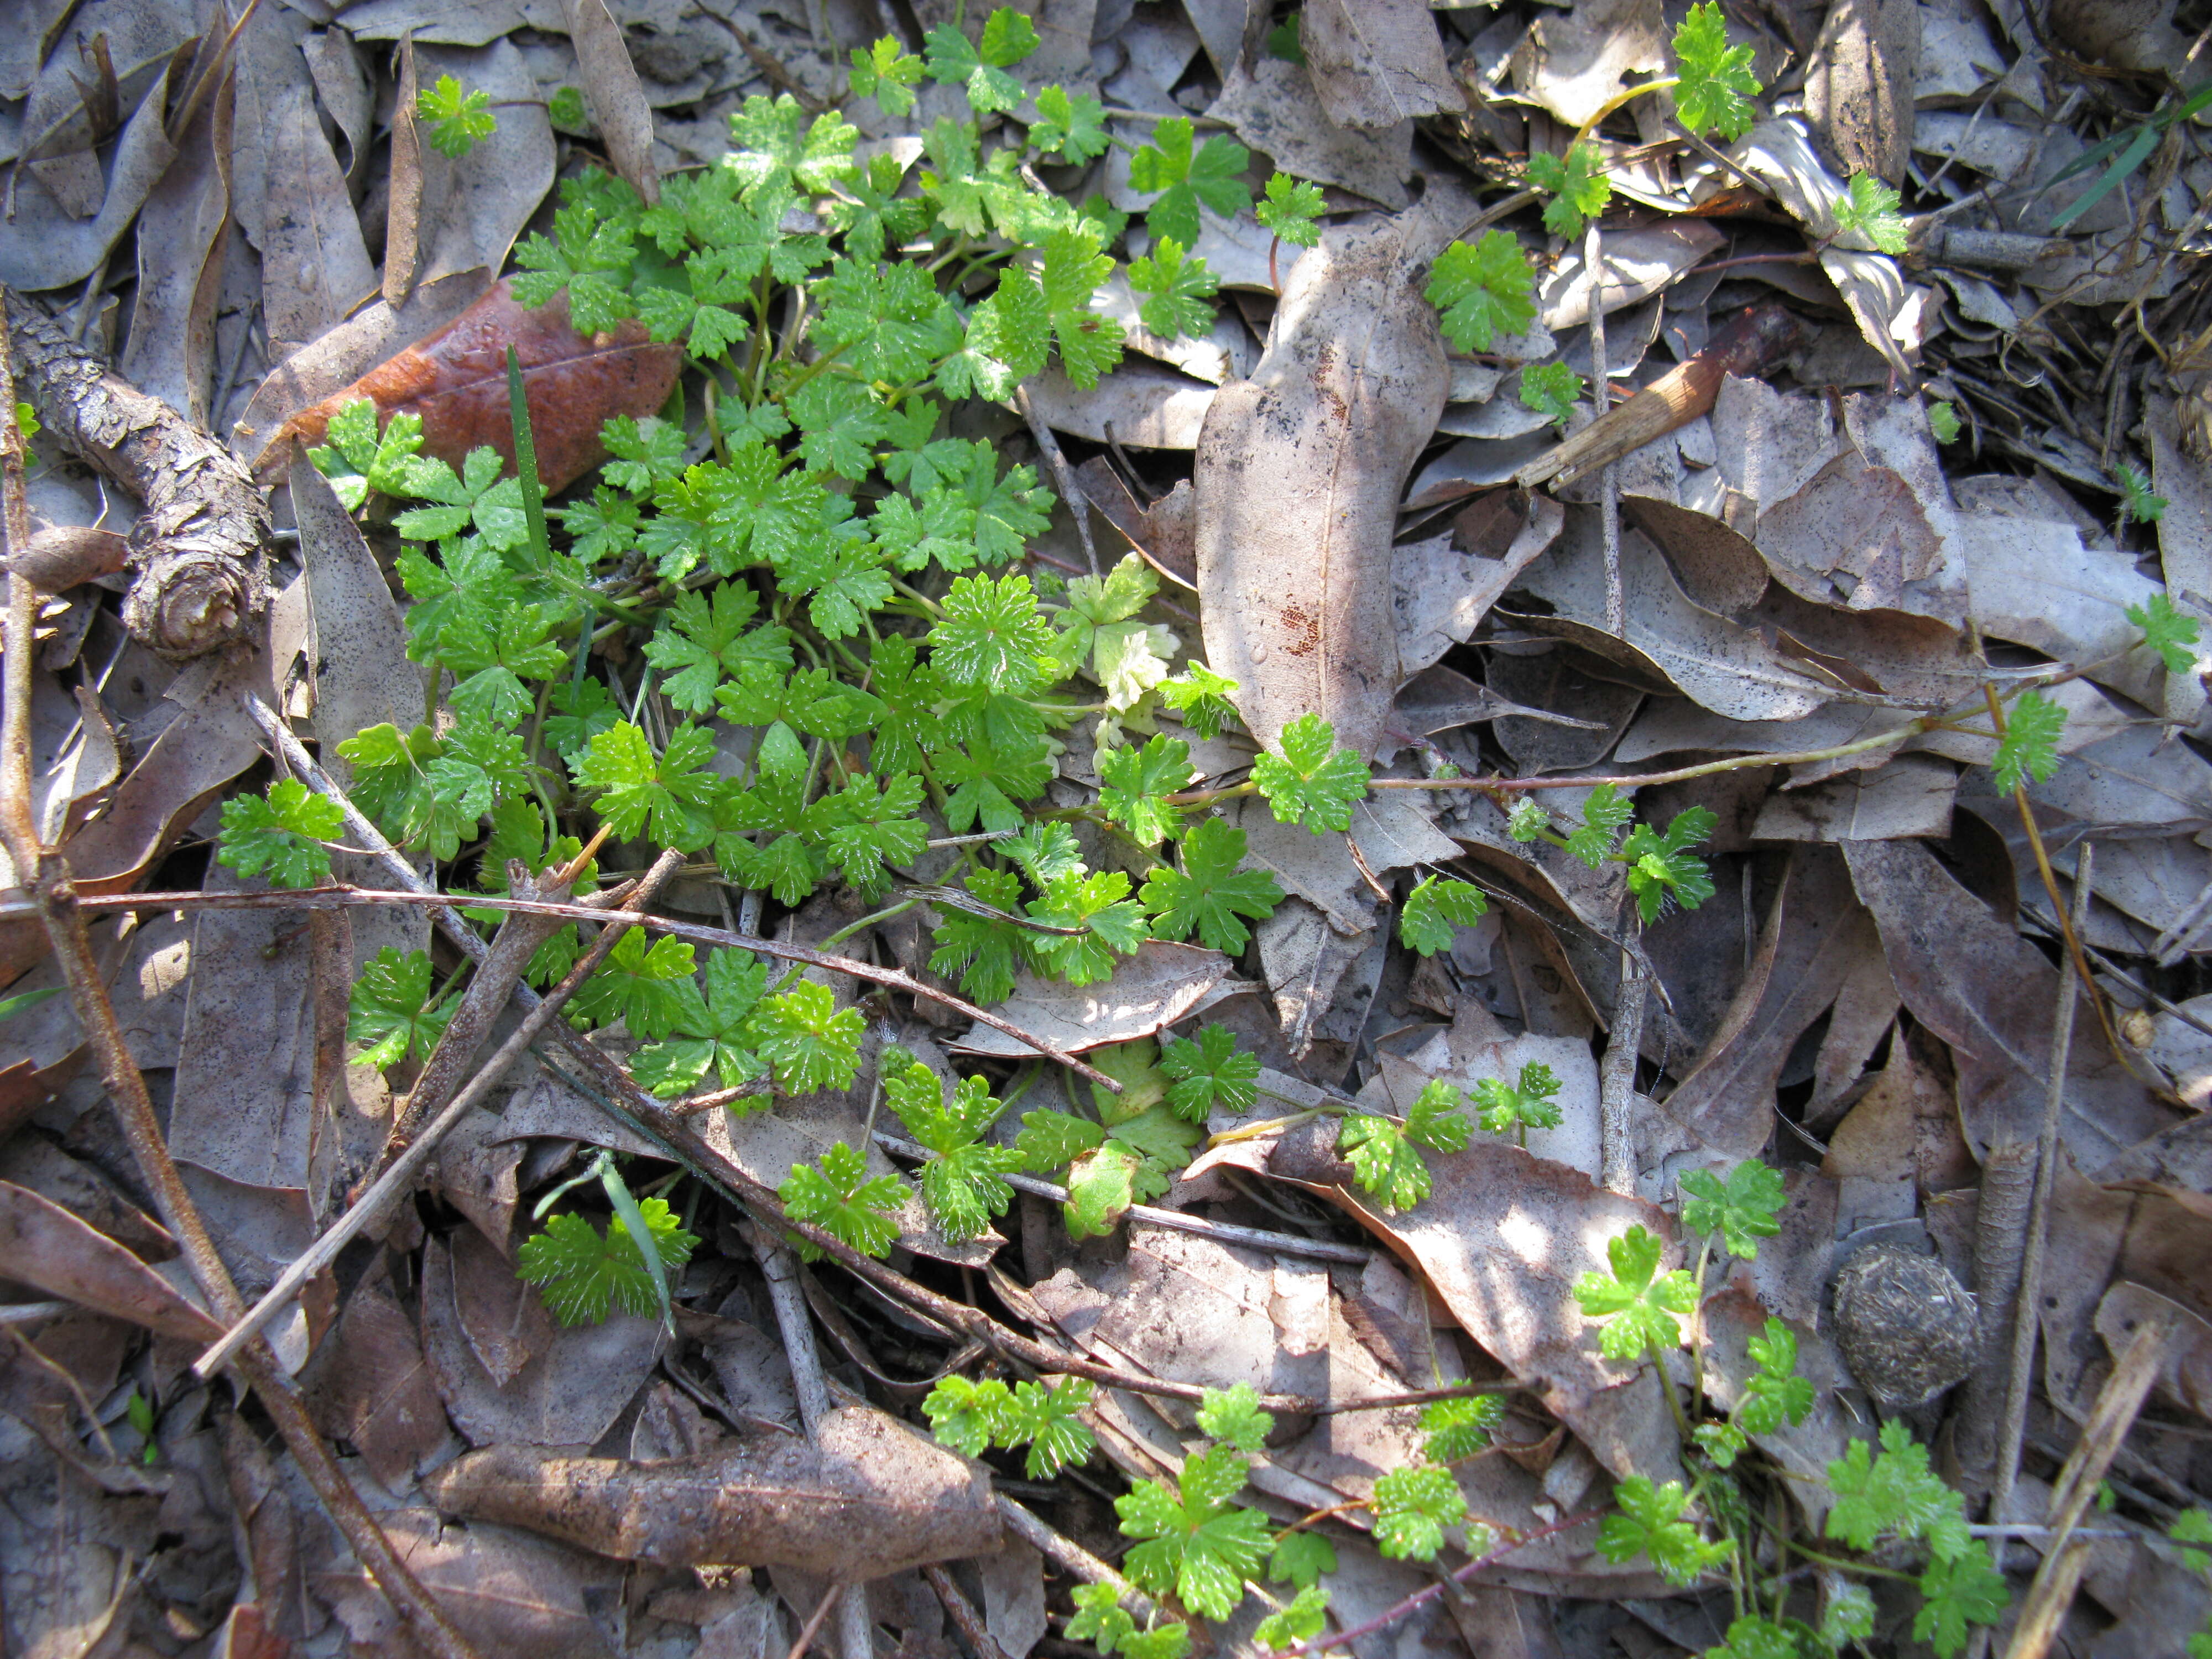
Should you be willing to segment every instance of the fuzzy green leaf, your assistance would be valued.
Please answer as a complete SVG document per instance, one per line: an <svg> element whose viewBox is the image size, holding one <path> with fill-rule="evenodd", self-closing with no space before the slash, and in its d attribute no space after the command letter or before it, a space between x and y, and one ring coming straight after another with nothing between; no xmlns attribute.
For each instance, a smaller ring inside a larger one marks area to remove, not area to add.
<svg viewBox="0 0 2212 1659"><path fill-rule="evenodd" d="M1194 1122L1203 1122L1214 1109L1234 1113L1249 1110L1257 1102L1258 1056L1238 1050L1233 1033L1225 1026L1207 1024L1200 1028L1196 1040L1176 1039L1168 1043L1160 1056L1160 1070L1173 1080L1165 1097L1170 1109Z"/></svg>
<svg viewBox="0 0 2212 1659"><path fill-rule="evenodd" d="M1370 769L1356 751L1336 745L1333 726L1310 713L1298 716L1284 727L1279 738L1280 754L1262 752L1255 762L1251 778L1279 823L1304 823L1314 834L1349 829L1352 806L1366 794Z"/></svg>
<svg viewBox="0 0 2212 1659"><path fill-rule="evenodd" d="M605 1235L582 1216L572 1213L550 1217L543 1231L523 1242L517 1254L517 1278L538 1286L547 1309L562 1326L603 1322L612 1309L645 1317L659 1311L650 1265L624 1223L612 1217ZM700 1240L683 1229L665 1200L647 1197L637 1206L649 1231L656 1261L665 1267L678 1268L687 1262Z"/></svg>
<svg viewBox="0 0 2212 1659"><path fill-rule="evenodd" d="M1434 1463L1448 1463L1475 1455L1491 1443L1492 1431L1504 1421L1504 1404L1502 1395L1478 1395L1434 1401L1424 1407L1419 1426L1424 1435L1423 1455Z"/></svg>
<svg viewBox="0 0 2212 1659"><path fill-rule="evenodd" d="M1317 245L1320 232L1317 218L1325 210L1326 202L1318 186L1279 171L1269 178L1263 199L1255 207L1255 215L1261 225L1280 240L1303 248Z"/></svg>
<svg viewBox="0 0 2212 1659"><path fill-rule="evenodd" d="M1424 957L1431 957L1451 946L1456 927L1472 926L1488 913L1488 901L1480 890L1466 882L1432 876L1421 880L1407 896L1401 907L1399 930L1401 941Z"/></svg>
<svg viewBox="0 0 2212 1659"><path fill-rule="evenodd" d="M1735 1166L1724 1183L1709 1170L1686 1170L1678 1182L1683 1197L1681 1217L1684 1226L1696 1234L1719 1232L1729 1252L1746 1261L1757 1259L1759 1238L1774 1237L1779 1231L1778 1214L1788 1199L1780 1173L1754 1158Z"/></svg>
<svg viewBox="0 0 2212 1659"><path fill-rule="evenodd" d="M1993 780L1999 792L2010 794L2030 781L2045 782L2056 772L2059 758L2057 744L2066 723L2067 710L2037 690L2023 693L2008 712L2006 731L1990 761Z"/></svg>
<svg viewBox="0 0 2212 1659"><path fill-rule="evenodd" d="M860 1063L859 1042L866 1021L857 1008L837 1009L834 994L827 986L802 980L792 990L768 998L750 1017L750 1028L760 1054L774 1066L778 1089L793 1095L850 1087Z"/></svg>
<svg viewBox="0 0 2212 1659"><path fill-rule="evenodd" d="M1662 1273L1657 1270L1665 1246L1640 1225L1633 1225L1626 1235L1608 1241L1607 1248L1613 1273L1585 1273L1576 1285L1575 1296L1585 1316L1606 1322L1600 1333L1600 1351L1610 1360L1641 1358L1650 1348L1669 1348L1681 1344L1682 1334L1678 1318L1694 1310L1698 1292L1689 1273L1678 1269Z"/></svg>
<svg viewBox="0 0 2212 1659"><path fill-rule="evenodd" d="M1595 146L1583 143L1573 145L1564 157L1539 150L1528 158L1528 176L1530 186L1553 195L1543 215L1546 228L1564 239L1579 237L1588 219L1601 214L1611 197L1611 183Z"/></svg>
<svg viewBox="0 0 2212 1659"><path fill-rule="evenodd" d="M1373 1535L1377 1549L1386 1559L1432 1560L1443 1545L1444 1529L1463 1519L1468 1507L1455 1480L1449 1470L1431 1465L1392 1469L1377 1479L1372 1494Z"/></svg>
<svg viewBox="0 0 2212 1659"><path fill-rule="evenodd" d="M1509 231L1492 229L1477 243L1455 242L1437 258L1425 291L1426 298L1440 310L1443 331L1455 349L1463 352L1488 352L1498 338L1516 337L1526 331L1535 318L1534 272L1517 240Z"/></svg>
<svg viewBox="0 0 2212 1659"><path fill-rule="evenodd" d="M1599 1553L1615 1564L1624 1564L1641 1553L1648 1557L1662 1576L1677 1585L1687 1585L1726 1559L1732 1547L1727 1542L1702 1540L1695 1523L1683 1517L1690 1502L1680 1480L1656 1486L1647 1477L1635 1474L1622 1481L1616 1490L1617 1510L1602 1522L1596 1543Z"/></svg>
<svg viewBox="0 0 2212 1659"><path fill-rule="evenodd" d="M1835 204L1834 216L1839 235L1857 235L1876 251L1895 256L1906 252L1907 229L1901 212L1899 194L1877 179L1864 173L1854 173L1849 179L1847 195Z"/></svg>
<svg viewBox="0 0 2212 1659"><path fill-rule="evenodd" d="M1723 9L1717 0L1692 5L1672 40L1677 63L1676 85L1670 90L1677 113L1686 130L1700 135L1717 131L1730 141L1742 136L1753 125L1756 114L1749 100L1762 90L1752 67L1753 47L1729 44Z"/></svg>
<svg viewBox="0 0 2212 1659"><path fill-rule="evenodd" d="M431 1001L432 967L426 951L403 952L385 946L364 966L349 996L348 1041L370 1045L356 1058L364 1063L386 1070L411 1055L426 1059L445 1029L452 1012L452 994Z"/></svg>
<svg viewBox="0 0 2212 1659"><path fill-rule="evenodd" d="M265 797L240 796L222 804L218 861L247 878L266 874L274 887L295 888L313 886L331 878L330 854L319 842L338 839L344 827L344 813L336 802L316 794L297 781L283 778L270 784Z"/></svg>
<svg viewBox="0 0 2212 1659"><path fill-rule="evenodd" d="M895 1176L867 1178L866 1157L842 1141L832 1144L821 1157L817 1166L796 1163L777 1191L789 1216L819 1227L848 1246L870 1256L884 1256L898 1236L893 1216L903 1201L906 1189Z"/></svg>

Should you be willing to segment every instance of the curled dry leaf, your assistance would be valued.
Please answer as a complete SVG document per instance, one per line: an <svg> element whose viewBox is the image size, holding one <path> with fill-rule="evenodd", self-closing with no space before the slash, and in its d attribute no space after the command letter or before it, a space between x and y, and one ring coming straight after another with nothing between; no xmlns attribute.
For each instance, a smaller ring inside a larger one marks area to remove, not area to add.
<svg viewBox="0 0 2212 1659"><path fill-rule="evenodd" d="M999 1547L1000 1520L985 1472L867 1407L847 1407L830 1413L817 1427L815 1443L767 1433L721 1451L651 1463L568 1455L524 1445L498 1445L466 1455L424 1482L432 1500L449 1513L525 1528L617 1559L677 1567L738 1561L812 1572L854 1583L933 1562L986 1553Z"/></svg>
<svg viewBox="0 0 2212 1659"><path fill-rule="evenodd" d="M167 1281L121 1245L102 1235L52 1201L11 1182L0 1182L0 1252L4 1252L9 1277L51 1295L190 1344L204 1345L222 1334L222 1328L175 1291Z"/></svg>
<svg viewBox="0 0 2212 1659"><path fill-rule="evenodd" d="M1391 551L1397 507L1408 471L1441 418L1449 374L1435 313L1416 278L1437 233L1425 215L1330 228L1289 280L1267 349L1252 379L1223 387L1208 411L1196 453L1197 557L1207 662L1238 683L1237 709L1255 738L1272 744L1291 719L1312 711L1334 726L1338 741L1369 757L1381 745L1399 678Z"/></svg>
<svg viewBox="0 0 2212 1659"><path fill-rule="evenodd" d="M650 416L665 402L683 362L681 347L650 341L643 324L629 319L611 331L585 337L570 326L565 293L536 310L523 306L502 281L449 324L392 357L344 389L289 418L274 435L256 467L262 471L284 462L286 439L319 444L334 414L362 397L376 404L380 425L403 411L422 418L423 453L459 466L470 450L489 446L513 465L513 436L506 369L506 351L512 345L522 367L538 468L546 491L557 491L606 458L599 434L604 422L617 416Z"/></svg>

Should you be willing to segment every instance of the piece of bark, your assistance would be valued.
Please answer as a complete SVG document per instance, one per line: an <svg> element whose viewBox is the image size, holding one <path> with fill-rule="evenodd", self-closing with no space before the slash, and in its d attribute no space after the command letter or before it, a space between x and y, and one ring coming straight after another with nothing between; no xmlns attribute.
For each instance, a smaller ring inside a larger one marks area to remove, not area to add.
<svg viewBox="0 0 2212 1659"><path fill-rule="evenodd" d="M525 307L503 280L449 323L392 357L345 388L292 416L278 428L254 465L257 475L289 464L289 440L321 444L330 420L343 408L366 397L376 405L380 428L399 412L417 413L422 422L422 453L460 468L468 452L489 446L513 469L514 441L505 359L511 345L521 368L538 467L545 494L554 494L607 457L599 433L608 417L651 416L665 404L684 362L679 345L650 341L645 324L632 317L607 332L585 337L571 327L565 290L541 307Z"/></svg>
<svg viewBox="0 0 2212 1659"><path fill-rule="evenodd" d="M1914 94L1920 52L1919 0L1833 0L1808 71L1805 96L1814 134L1846 174L1868 173L1894 186L1903 185L1914 133Z"/></svg>
<svg viewBox="0 0 2212 1659"><path fill-rule="evenodd" d="M1759 377L1795 348L1802 329L1794 314L1778 305L1761 305L1747 310L1715 335L1705 349L1521 469L1513 481L1524 489L1548 483L1563 487L1710 411L1728 375Z"/></svg>
<svg viewBox="0 0 2212 1659"><path fill-rule="evenodd" d="M786 1567L854 1583L933 1562L993 1553L1000 1547L1000 1522L985 1471L915 1435L873 1408L848 1407L823 1419L814 1443L766 1432L719 1452L653 1462L566 1455L547 1449L511 1444L487 1448L460 1458L423 1483L431 1500L447 1513L524 1528L617 1559L675 1567L729 1563Z"/></svg>
<svg viewBox="0 0 2212 1659"><path fill-rule="evenodd" d="M1449 374L1434 308L1422 295L1421 280L1440 236L1431 216L1419 210L1328 228L1295 267L1276 314L1268 349L1249 380L1224 385L1210 404L1196 448L1194 478L1197 566L1207 665L1239 683L1233 702L1254 737L1272 747L1288 722L1310 711L1333 725L1337 742L1370 757L1382 742L1399 676L1391 548L1405 478L1441 418Z"/></svg>
<svg viewBox="0 0 2212 1659"><path fill-rule="evenodd" d="M164 658L179 661L212 651L258 630L268 601L266 571L270 523L265 499L242 465L218 444L159 399L132 388L55 322L10 289L0 289L18 380L42 424L64 446L139 499L144 510L130 536L131 579L122 611L131 636Z"/></svg>

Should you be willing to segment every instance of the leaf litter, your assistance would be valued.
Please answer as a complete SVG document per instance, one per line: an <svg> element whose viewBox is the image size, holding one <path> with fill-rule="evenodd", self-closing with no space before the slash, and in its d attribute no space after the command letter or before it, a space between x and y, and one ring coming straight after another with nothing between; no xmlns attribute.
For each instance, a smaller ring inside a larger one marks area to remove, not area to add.
<svg viewBox="0 0 2212 1659"><path fill-rule="evenodd" d="M1975 1632L2175 1653L2208 1620L2203 1252L2212 802L2204 757L2204 213L2187 9L2142 25L2057 6L2043 28L1922 8L1256 6L916 7L886 34L848 7L378 4L344 14L60 7L5 64L9 357L29 514L11 502L2 1210L11 1237L7 1635L27 1650L232 1649L570 1652L1086 1647L1160 1659L1218 1646L1413 1653L1963 1651ZM307 1410L286 1450L192 1358L227 1326L198 1237L252 1298L361 1197L390 1137L508 1043L521 1052L353 1245L260 1318ZM647 875L641 926L555 909L519 985L432 1058L502 909L551 869L595 895ZM153 1146L110 1121L109 1021L163 1113ZM302 1426L361 1472L358 1516L296 1462ZM216 541L191 541L197 476L217 479ZM48 938L64 871L91 932ZM2094 1515L2063 1501L2085 1459L2108 1483ZM514 1034L540 996L574 1000L526 1046Z"/></svg>

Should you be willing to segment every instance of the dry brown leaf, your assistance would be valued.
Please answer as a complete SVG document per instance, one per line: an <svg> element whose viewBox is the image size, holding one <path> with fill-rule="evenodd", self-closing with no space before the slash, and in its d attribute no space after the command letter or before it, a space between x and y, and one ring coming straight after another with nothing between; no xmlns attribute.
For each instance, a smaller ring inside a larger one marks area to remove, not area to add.
<svg viewBox="0 0 2212 1659"><path fill-rule="evenodd" d="M872 1407L833 1410L817 1427L813 1442L764 1433L720 1452L654 1463L575 1457L523 1445L500 1445L470 1454L425 1481L425 1492L447 1512L517 1526L620 1559L682 1566L735 1562L793 1567L854 1583L925 1564L991 1552L999 1546L1000 1522L985 1471L915 1435Z"/></svg>
<svg viewBox="0 0 2212 1659"><path fill-rule="evenodd" d="M1406 477L1442 411L1449 374L1435 314L1414 278L1440 231L1425 215L1330 228L1288 283L1265 355L1252 380L1223 387L1208 412L1195 463L1198 563L1207 664L1238 683L1237 709L1255 738L1272 746L1290 720L1310 712L1333 725L1338 742L1369 757L1382 744L1398 678L1390 547Z"/></svg>
<svg viewBox="0 0 2212 1659"><path fill-rule="evenodd" d="M1806 100L1815 133L1849 173L1866 173L1901 187L1914 138L1914 90L1919 70L1922 9L1917 0L1844 0L1831 8L1806 74Z"/></svg>
<svg viewBox="0 0 2212 1659"><path fill-rule="evenodd" d="M388 1490L403 1491L418 1468L452 1437L416 1330L386 1284L364 1282L349 1294L337 1325L300 1376L304 1398L319 1428L355 1444L371 1474Z"/></svg>
<svg viewBox="0 0 2212 1659"><path fill-rule="evenodd" d="M182 66L173 64L154 78L112 147L103 182L100 165L88 149L74 152L84 161L92 201L68 203L57 197L58 178L40 163L10 173L16 185L6 236L0 236L0 283L31 293L82 283L118 243L176 154L163 127L167 106L182 76ZM88 35L54 52L41 86L54 85L63 116L82 106L68 71L82 62L76 47L91 44ZM126 6L101 9L102 17L126 18L136 9ZM25 131L35 137L41 128L34 107L27 116Z"/></svg>
<svg viewBox="0 0 2212 1659"><path fill-rule="evenodd" d="M1571 12L1545 15L1511 59L1512 84L1570 129L1578 128L1619 92L1627 76L1665 72L1668 62L1666 25L1658 0L1587 0Z"/></svg>
<svg viewBox="0 0 2212 1659"><path fill-rule="evenodd" d="M2041 1121L2058 975L2048 959L1956 881L1918 842L1847 842L1843 848L1859 896L1875 917L1898 989L1916 1018L1952 1046L1956 1058L1960 1109L1970 1144L1979 1150L2001 1136L2033 1142ZM2128 1147L2166 1127L2174 1119L2112 1055L2094 1023L2086 1016L2076 1024L2061 1138L2081 1166L2094 1173Z"/></svg>
<svg viewBox="0 0 2212 1659"><path fill-rule="evenodd" d="M139 282L125 348L118 371L139 388L161 398L194 425L208 428L216 313L223 276L222 242L229 211L233 96L228 82L208 99L179 144L179 153L142 213L137 228Z"/></svg>
<svg viewBox="0 0 2212 1659"><path fill-rule="evenodd" d="M1404 182L1413 171L1410 121L1376 134L1347 131L1330 122L1323 110L1307 68L1261 52L1249 53L1225 76L1221 94L1206 112L1209 118L1225 122L1243 143L1271 157L1280 169L1319 184L1334 185L1391 208L1403 207L1409 199ZM1279 267L1287 282L1291 249L1284 249ZM1203 238L1195 251L1205 252Z"/></svg>
<svg viewBox="0 0 2212 1659"><path fill-rule="evenodd" d="M222 1326L183 1297L168 1282L126 1249L49 1200L9 1182L0 1181L0 1251L3 1251L9 1277L51 1295L190 1344L203 1346L222 1334Z"/></svg>
<svg viewBox="0 0 2212 1659"><path fill-rule="evenodd" d="M333 395L292 416L275 433L257 466L289 465L286 440L319 444L331 416L346 404L365 397L376 404L380 425L401 411L416 413L422 420L423 453L459 467L470 450L489 445L513 465L514 445L505 355L512 345L522 366L538 469L546 491L556 491L606 458L599 434L604 421L619 415L649 416L665 403L683 361L680 347L651 342L641 322L629 319L611 333L584 337L569 326L565 291L541 308L525 307L503 281L455 319Z"/></svg>
<svg viewBox="0 0 2212 1659"><path fill-rule="evenodd" d="M563 1328L503 1386L481 1364L461 1322L455 1258L474 1253L491 1259L483 1270L511 1273L490 1243L472 1229L463 1229L448 1241L433 1237L425 1248L421 1294L422 1348L451 1419L472 1444L590 1445L606 1432L648 1376L658 1356L659 1332L654 1321L616 1312L601 1324Z"/></svg>

